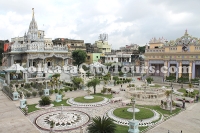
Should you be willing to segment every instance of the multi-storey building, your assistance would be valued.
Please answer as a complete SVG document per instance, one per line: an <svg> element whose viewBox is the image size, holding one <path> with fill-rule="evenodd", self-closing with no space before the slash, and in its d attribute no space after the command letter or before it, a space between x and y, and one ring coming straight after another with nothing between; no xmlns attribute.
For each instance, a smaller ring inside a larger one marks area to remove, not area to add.
<svg viewBox="0 0 200 133"><path fill-rule="evenodd" d="M100 40L101 41L95 41L95 42L94 46L95 45L98 47L99 51L99 52L104 53L111 52L111 45L108 44L108 41L104 41Z"/></svg>
<svg viewBox="0 0 200 133"><path fill-rule="evenodd" d="M100 53L98 47L97 46L93 44L93 45L90 43L85 43L86 48L86 52L89 53Z"/></svg>
<svg viewBox="0 0 200 133"><path fill-rule="evenodd" d="M175 39L177 40L168 41L162 38L158 39L154 38L149 42L149 46L146 45L145 56L145 66L151 67L149 66L151 66L155 67L155 71L147 71L148 76L149 75L156 76L160 76L164 78L167 76L175 76L177 80L179 77L184 77L189 79L200 78L200 39L193 37L188 34L186 30L184 35L182 37ZM179 68L181 68L176 71L173 67L173 73L168 71L163 73L160 69L165 65L168 69L172 66ZM185 66L185 68L191 68L191 73L189 69L186 69L186 70L185 74L183 71Z"/></svg>
<svg viewBox="0 0 200 133"><path fill-rule="evenodd" d="M135 53L133 52L138 51L139 45L135 44L129 44L131 45L127 45L124 47L120 47L121 52L124 52Z"/></svg>
<svg viewBox="0 0 200 133"><path fill-rule="evenodd" d="M72 52L75 50L81 50L86 51L86 47L84 43L84 40L77 40L65 38L57 38L53 40L53 41L54 46L62 45L67 46L69 51Z"/></svg>

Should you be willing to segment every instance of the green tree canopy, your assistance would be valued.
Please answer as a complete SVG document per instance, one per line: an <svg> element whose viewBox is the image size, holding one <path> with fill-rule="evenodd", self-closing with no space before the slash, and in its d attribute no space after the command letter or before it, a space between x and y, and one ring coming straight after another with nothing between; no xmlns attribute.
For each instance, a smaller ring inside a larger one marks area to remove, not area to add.
<svg viewBox="0 0 200 133"><path fill-rule="evenodd" d="M145 46L139 46L138 50L140 51L138 52L145 53Z"/></svg>
<svg viewBox="0 0 200 133"><path fill-rule="evenodd" d="M81 83L83 83L83 82L82 78L78 77L74 77L72 80L73 83L75 87L80 88Z"/></svg>
<svg viewBox="0 0 200 133"><path fill-rule="evenodd" d="M78 66L83 63L85 62L87 55L85 51L81 50L76 50L72 52L72 57L74 61L73 63L74 65L78 65Z"/></svg>
<svg viewBox="0 0 200 133"><path fill-rule="evenodd" d="M100 80L96 78L91 80L87 83L87 87L93 87L94 91L94 94L96 94L96 86L100 84Z"/></svg>

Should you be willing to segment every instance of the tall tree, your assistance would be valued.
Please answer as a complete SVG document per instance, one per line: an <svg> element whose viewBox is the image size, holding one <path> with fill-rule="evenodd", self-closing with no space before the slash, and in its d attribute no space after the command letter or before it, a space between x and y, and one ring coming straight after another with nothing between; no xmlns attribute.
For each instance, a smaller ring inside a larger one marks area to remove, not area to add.
<svg viewBox="0 0 200 133"><path fill-rule="evenodd" d="M72 52L72 57L74 61L73 63L74 65L78 65L79 68L79 65L83 63L84 62L85 62L87 55L85 51L81 50L76 50Z"/></svg>
<svg viewBox="0 0 200 133"><path fill-rule="evenodd" d="M145 53L145 46L139 46L138 50L140 51L138 52Z"/></svg>
<svg viewBox="0 0 200 133"><path fill-rule="evenodd" d="M98 117L96 117L92 119L92 123L88 126L88 129L89 133L114 133L116 130L116 125L113 121L112 119L105 117L101 118L99 115Z"/></svg>
<svg viewBox="0 0 200 133"><path fill-rule="evenodd" d="M91 80L87 83L87 87L93 87L94 91L94 94L96 94L96 86L100 84L100 80L96 78Z"/></svg>
<svg viewBox="0 0 200 133"><path fill-rule="evenodd" d="M56 86L58 89L59 82L60 74L55 74L51 77L52 79L52 81L55 87Z"/></svg>
<svg viewBox="0 0 200 133"><path fill-rule="evenodd" d="M79 77L74 77L72 80L73 83L75 87L77 87L79 90L81 83L83 83L83 79Z"/></svg>

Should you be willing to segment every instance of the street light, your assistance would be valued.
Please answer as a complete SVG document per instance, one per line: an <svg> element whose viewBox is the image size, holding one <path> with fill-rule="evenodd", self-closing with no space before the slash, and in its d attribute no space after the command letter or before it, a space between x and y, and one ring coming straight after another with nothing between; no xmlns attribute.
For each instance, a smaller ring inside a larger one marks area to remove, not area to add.
<svg viewBox="0 0 200 133"><path fill-rule="evenodd" d="M133 111L133 121L135 121L135 101L136 100L132 99L133 107L132 105Z"/></svg>
<svg viewBox="0 0 200 133"><path fill-rule="evenodd" d="M171 96L170 109L170 113L172 113L172 98L173 90L173 86L171 92Z"/></svg>

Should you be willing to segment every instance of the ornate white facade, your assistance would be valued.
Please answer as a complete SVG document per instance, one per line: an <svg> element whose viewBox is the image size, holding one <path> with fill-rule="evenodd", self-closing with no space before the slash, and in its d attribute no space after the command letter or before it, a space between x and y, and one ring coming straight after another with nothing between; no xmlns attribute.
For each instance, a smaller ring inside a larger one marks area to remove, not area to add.
<svg viewBox="0 0 200 133"><path fill-rule="evenodd" d="M38 64L45 65L46 63L48 67L53 67L57 65L62 66L69 64L69 63L71 59L69 55L70 54L68 51L68 45L64 44L53 45L52 39L50 38L44 38L45 35L43 30L38 30L38 26L36 20L35 22L34 8L32 14L32 19L29 26L27 34L26 31L23 37L16 37L11 39L10 47L9 47L7 52L3 53L4 57L3 59L4 61L3 65L8 67L12 65L14 62L18 63L24 67L28 67L33 66L37 67Z"/></svg>

